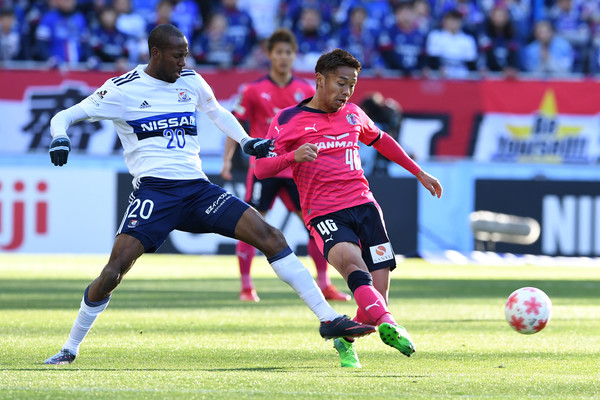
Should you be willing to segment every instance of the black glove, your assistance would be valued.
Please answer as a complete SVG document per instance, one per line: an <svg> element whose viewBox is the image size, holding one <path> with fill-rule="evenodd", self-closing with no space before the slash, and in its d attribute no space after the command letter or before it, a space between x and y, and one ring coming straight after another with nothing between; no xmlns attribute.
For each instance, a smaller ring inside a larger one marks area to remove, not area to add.
<svg viewBox="0 0 600 400"><path fill-rule="evenodd" d="M70 139L63 137L60 138L54 139L51 143L49 152L51 161L55 166L61 166L67 163L68 155L71 149Z"/></svg>
<svg viewBox="0 0 600 400"><path fill-rule="evenodd" d="M253 139L247 139L242 141L242 146L244 153L258 158L262 158L268 156L272 142L271 140L259 138L255 138Z"/></svg>

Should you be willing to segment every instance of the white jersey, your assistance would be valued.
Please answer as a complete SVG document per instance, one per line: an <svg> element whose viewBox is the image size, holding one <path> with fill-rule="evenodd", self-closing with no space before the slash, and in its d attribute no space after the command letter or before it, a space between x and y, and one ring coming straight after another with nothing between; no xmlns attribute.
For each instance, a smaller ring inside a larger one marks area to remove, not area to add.
<svg viewBox="0 0 600 400"><path fill-rule="evenodd" d="M175 84L153 78L144 72L146 65L140 65L133 70L119 77L109 79L93 94L82 101L80 105L92 120L112 120L124 149L124 159L136 185L140 178L147 176L175 180L207 178L202 169L199 154L200 149L196 123L196 109L205 112L216 110L218 105L211 88L201 76L191 69L184 69Z"/></svg>

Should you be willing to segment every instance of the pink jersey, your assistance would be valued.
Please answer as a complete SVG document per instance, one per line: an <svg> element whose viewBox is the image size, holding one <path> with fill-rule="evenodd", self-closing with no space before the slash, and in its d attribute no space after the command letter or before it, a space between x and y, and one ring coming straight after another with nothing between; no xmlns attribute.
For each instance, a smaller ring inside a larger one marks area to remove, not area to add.
<svg viewBox="0 0 600 400"><path fill-rule="evenodd" d="M250 126L249 136L261 138L266 136L273 117L282 109L292 106L309 97L313 96L315 90L314 86L307 81L300 78L293 77L286 86L282 87L278 86L268 75L253 82L244 85L241 95L232 113L241 121L248 122ZM276 177L283 178L292 178L292 173L289 168L276 175ZM255 164L255 158L251 156L249 165L252 172Z"/></svg>
<svg viewBox="0 0 600 400"><path fill-rule="evenodd" d="M343 209L371 202L376 203L364 174L359 157L359 141L371 145L380 139L383 133L364 112L361 108L352 103L348 103L336 113L328 113L303 106L308 100L296 106L282 110L271 124L267 138L274 139L274 148L272 156L281 155L292 152L305 143L312 143L317 145L319 149L317 159L313 162L292 163L291 167L299 192L304 221L306 225L314 218Z"/></svg>

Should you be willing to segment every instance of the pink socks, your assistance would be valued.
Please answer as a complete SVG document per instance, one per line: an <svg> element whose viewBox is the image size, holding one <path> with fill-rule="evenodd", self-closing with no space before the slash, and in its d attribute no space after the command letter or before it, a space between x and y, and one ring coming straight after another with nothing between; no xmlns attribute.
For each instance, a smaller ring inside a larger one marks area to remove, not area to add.
<svg viewBox="0 0 600 400"><path fill-rule="evenodd" d="M358 306L358 310L355 319L360 322L367 323L375 325L379 325L386 322L396 326L397 323L387 308L387 305L383 296L371 285L361 285L354 292L354 297Z"/></svg>

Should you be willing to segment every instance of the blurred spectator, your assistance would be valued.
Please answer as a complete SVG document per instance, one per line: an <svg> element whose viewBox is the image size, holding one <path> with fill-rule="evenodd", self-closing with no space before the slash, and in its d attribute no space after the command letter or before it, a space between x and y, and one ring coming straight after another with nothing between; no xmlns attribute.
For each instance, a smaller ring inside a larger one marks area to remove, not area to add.
<svg viewBox="0 0 600 400"><path fill-rule="evenodd" d="M0 11L0 61L6 61L13 60L18 55L20 47L20 36L16 26L15 13L11 8L6 8L1 10Z"/></svg>
<svg viewBox="0 0 600 400"><path fill-rule="evenodd" d="M154 20L146 25L146 36L148 36L153 29L157 26L163 24L172 24L178 26L172 21L172 17L174 6L173 2L170 0L161 0L157 5L157 7Z"/></svg>
<svg viewBox="0 0 600 400"><path fill-rule="evenodd" d="M333 44L326 38L330 37L323 30L328 28L322 24L322 17L320 11L315 8L305 8L302 11L298 25L298 30L295 34L298 42L298 54L296 58L295 67L298 71L313 71L317 60L323 52L324 52Z"/></svg>
<svg viewBox="0 0 600 400"><path fill-rule="evenodd" d="M598 57L600 56L600 2L597 0L582 0L581 9L581 18L589 24L591 30L592 40L590 52L591 52L590 59L590 65L589 69L591 74L597 74L600 70L600 61Z"/></svg>
<svg viewBox="0 0 600 400"><path fill-rule="evenodd" d="M306 9L311 9L318 10L322 24L320 28L323 34L328 34L332 31L332 26L334 7L333 1L313 0L291 0L282 2L282 26L286 27L294 32L296 32L302 29L300 26L302 15Z"/></svg>
<svg viewBox="0 0 600 400"><path fill-rule="evenodd" d="M118 31L129 36L128 46L130 57L130 61L135 64L146 61L148 57L147 39L146 32L146 21L143 16L132 9L130 0L113 0L113 6L117 12L118 16L116 26Z"/></svg>
<svg viewBox="0 0 600 400"><path fill-rule="evenodd" d="M413 9L415 14L416 23L420 31L425 35L429 33L432 27L433 23L433 19L430 6L427 0L415 0Z"/></svg>
<svg viewBox="0 0 600 400"><path fill-rule="evenodd" d="M89 35L87 22L82 14L76 10L76 0L55 0L57 7L44 14L36 30L36 51L37 59L44 61L49 61L51 66L76 66L78 63L87 61L89 54Z"/></svg>
<svg viewBox="0 0 600 400"><path fill-rule="evenodd" d="M477 0L439 0L436 2L437 8L436 16L444 16L449 11L458 11L462 18L462 27L463 31L474 36L478 34L481 26L485 17L483 13L480 9L476 1Z"/></svg>
<svg viewBox="0 0 600 400"><path fill-rule="evenodd" d="M377 92L368 95L361 101L360 106L376 125L380 129L387 133L396 140L398 140L402 121L402 109L399 103L390 98L385 98L381 93ZM377 175L387 175L389 161L371 146L360 143L359 152L363 169L366 175L376 174Z"/></svg>
<svg viewBox="0 0 600 400"><path fill-rule="evenodd" d="M107 7L112 6L112 0L77 0L77 9L83 14L85 18L88 23L88 29L92 31L97 28L100 24L99 19L99 15L102 10Z"/></svg>
<svg viewBox="0 0 600 400"><path fill-rule="evenodd" d="M555 35L552 25L548 21L542 20L537 23L534 30L534 41L525 47L523 54L523 64L525 71L531 72L542 76L563 75L570 72L573 64L573 51L569 43L564 39Z"/></svg>
<svg viewBox="0 0 600 400"><path fill-rule="evenodd" d="M395 20L395 24L383 32L379 38L379 48L386 67L390 69L402 71L404 74L413 75L420 75L424 66L425 35L419 28L414 10L414 2L407 1L397 5L394 12Z"/></svg>
<svg viewBox="0 0 600 400"><path fill-rule="evenodd" d="M207 23L212 15L217 11L220 6L220 0L194 0L199 6L200 12L200 16L204 22L203 24L205 27Z"/></svg>
<svg viewBox="0 0 600 400"><path fill-rule="evenodd" d="M147 23L155 19L155 14L158 4L160 0L131 0L130 5L131 10L135 10L136 14L141 16Z"/></svg>
<svg viewBox="0 0 600 400"><path fill-rule="evenodd" d="M458 11L452 10L446 13L442 20L442 27L431 32L427 38L426 45L426 51L429 67L433 70L438 71L444 77L458 79L465 78L469 75L469 71L475 71L476 67L476 61L478 56L476 43L473 37L462 32L461 27L462 16Z"/></svg>
<svg viewBox="0 0 600 400"><path fill-rule="evenodd" d="M198 4L193 0L173 0L174 7L172 11L171 18L172 23L180 29L190 41L203 27L203 21Z"/></svg>
<svg viewBox="0 0 600 400"><path fill-rule="evenodd" d="M337 47L344 49L348 51L361 62L362 68L367 69L373 68L377 63L377 43L378 31L366 26L367 16L367 12L362 6L358 6L352 9L348 23L341 27L335 36L337 43Z"/></svg>
<svg viewBox="0 0 600 400"><path fill-rule="evenodd" d="M245 67L255 69L268 69L270 66L270 61L268 55L268 51L267 46L268 42L268 38L259 41L258 45L254 46L251 53L247 56L244 65Z"/></svg>
<svg viewBox="0 0 600 400"><path fill-rule="evenodd" d="M238 6L238 0L221 0L221 5L219 12L226 18L227 24L227 36L228 40L232 40L234 45L234 65L238 65L242 63L246 57L251 51L256 42L256 35L250 15L246 12L241 10Z"/></svg>
<svg viewBox="0 0 600 400"><path fill-rule="evenodd" d="M18 29L20 33L20 51L17 58L23 60L34 60L34 53L37 47L36 32L42 17L50 9L48 1L40 0L34 0L32 1L26 1L24 5L22 1L16 2L14 9L16 13Z"/></svg>
<svg viewBox="0 0 600 400"><path fill-rule="evenodd" d="M556 35L561 37L569 42L574 51L574 64L572 70L575 72L587 72L586 60L588 59L591 39L589 23L581 18L581 9L574 6L572 0L556 0L555 5L549 10L548 15L550 21L554 27Z"/></svg>
<svg viewBox="0 0 600 400"><path fill-rule="evenodd" d="M236 53L236 48L234 39L228 35L228 30L227 19L222 13L215 13L210 18L206 29L195 38L192 45L192 52L194 59L198 64L211 65L223 68L228 68L241 63L244 55Z"/></svg>
<svg viewBox="0 0 600 400"><path fill-rule="evenodd" d="M504 5L507 7L515 28L518 41L520 45L523 45L529 41L532 33L532 9L531 0L503 0Z"/></svg>
<svg viewBox="0 0 600 400"><path fill-rule="evenodd" d="M100 10L98 18L100 25L92 31L90 42L93 54L92 63L114 63L115 70L124 71L128 70L128 50L127 46L128 38L126 34L120 32L116 29L117 13L115 9L111 7L106 7Z"/></svg>
<svg viewBox="0 0 600 400"><path fill-rule="evenodd" d="M348 22L351 11L357 7L361 7L365 9L368 17L366 23L367 27L373 29L382 29L393 24L393 9L391 3L395 2L391 0L342 0L335 14L335 22L339 25L344 25Z"/></svg>
<svg viewBox="0 0 600 400"><path fill-rule="evenodd" d="M510 14L504 5L498 3L490 12L484 23L483 30L479 37L479 45L483 60L482 68L484 71L499 72L503 72L506 77L515 77L519 68L518 58L519 46L514 27L510 18Z"/></svg>
<svg viewBox="0 0 600 400"><path fill-rule="evenodd" d="M248 13L253 21L253 25L259 41L268 38L279 25L280 0L240 0L238 5L240 9Z"/></svg>
<svg viewBox="0 0 600 400"><path fill-rule="evenodd" d="M592 29L597 27L600 23L600 2L597 0L580 0L580 16L581 20L587 23Z"/></svg>

